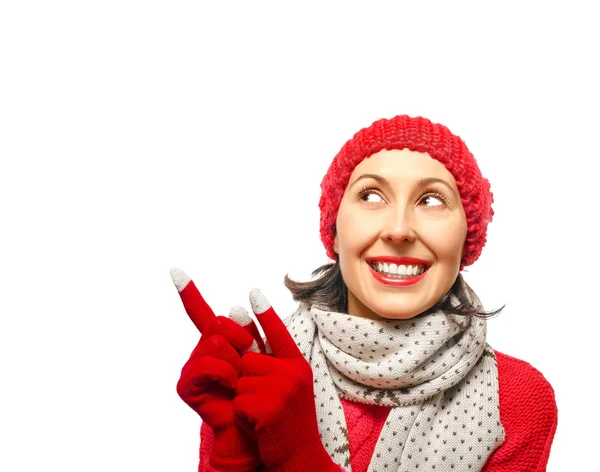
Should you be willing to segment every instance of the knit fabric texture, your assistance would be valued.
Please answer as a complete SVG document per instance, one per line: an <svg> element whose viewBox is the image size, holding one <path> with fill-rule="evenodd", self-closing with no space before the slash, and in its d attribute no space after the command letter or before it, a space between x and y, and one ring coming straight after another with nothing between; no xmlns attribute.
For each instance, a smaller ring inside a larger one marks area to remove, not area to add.
<svg viewBox="0 0 600 472"><path fill-rule="evenodd" d="M374 451L382 430L389 414L391 407L359 403L340 397L340 401L344 411L348 432L350 457L352 470L354 472L367 472Z"/></svg>
<svg viewBox="0 0 600 472"><path fill-rule="evenodd" d="M489 459L482 470L486 472L542 472L546 470L550 449L557 425L557 410L553 389L540 372L525 362L495 351L499 373L500 407L501 420L506 432L506 440ZM375 446L391 408L364 404L341 399L347 423L350 442L351 462L353 472L367 472Z"/></svg>
<svg viewBox="0 0 600 472"><path fill-rule="evenodd" d="M500 406L502 421L506 431L506 441L494 454L482 472L545 472L558 422L558 411L553 388L540 372L526 362L501 353L497 353L500 383Z"/></svg>
<svg viewBox="0 0 600 472"><path fill-rule="evenodd" d="M541 373L529 364L523 361L495 351L498 364L501 421L506 433L505 441L488 460L483 468L483 472L542 472L546 470L552 443L557 427L558 413L553 389ZM391 407L358 403L339 398L343 407L348 429L352 472L366 472L372 457L374 449ZM203 423L201 433L199 472L217 472L208 462L213 443L213 434L209 426Z"/></svg>
<svg viewBox="0 0 600 472"><path fill-rule="evenodd" d="M477 260L486 242L487 227L494 214L492 207L493 199L488 180L483 177L475 159L461 138L453 134L443 125L433 123L425 118L400 115L390 119L382 119L359 131L346 143L335 157L321 183L320 212L320 229L321 239L330 258L335 260L337 256L333 250L337 215L342 198L352 173L357 165L364 159L382 150L399 150L406 149L427 154L442 163L455 179L467 219L467 233L461 265L461 270Z"/></svg>
<svg viewBox="0 0 600 472"><path fill-rule="evenodd" d="M368 468L370 472L385 470L407 472L419 469L449 472L453 469L480 470L489 456L504 440L504 431L500 422L496 363L494 354L485 342L485 320L469 319L441 312L407 320L370 320L346 314L327 311L314 306L309 309L302 304L286 321L286 325L302 353L313 369L315 399L319 429L324 446L333 460L347 471L352 471L347 428L339 396L359 402L393 407L381 432Z"/></svg>

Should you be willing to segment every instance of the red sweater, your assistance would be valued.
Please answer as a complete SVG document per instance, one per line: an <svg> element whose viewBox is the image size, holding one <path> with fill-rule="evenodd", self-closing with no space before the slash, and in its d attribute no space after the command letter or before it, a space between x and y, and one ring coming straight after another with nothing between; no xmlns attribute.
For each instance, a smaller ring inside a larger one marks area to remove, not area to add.
<svg viewBox="0 0 600 472"><path fill-rule="evenodd" d="M483 468L483 472L542 472L546 470L550 449L557 425L557 408L552 387L539 371L526 362L495 351L498 363L500 411L501 419L506 435L506 440L493 454ZM377 441L391 407L363 404L346 400L341 398L348 428L351 464L353 472L366 472ZM200 459L199 472L212 472L216 470L209 465L208 461L213 443L212 429L203 423L201 430Z"/></svg>

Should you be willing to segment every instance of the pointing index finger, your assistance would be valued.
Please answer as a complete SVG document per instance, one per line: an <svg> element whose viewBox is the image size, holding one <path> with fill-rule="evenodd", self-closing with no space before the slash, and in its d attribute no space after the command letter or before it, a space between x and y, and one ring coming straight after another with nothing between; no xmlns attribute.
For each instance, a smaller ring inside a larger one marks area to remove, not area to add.
<svg viewBox="0 0 600 472"><path fill-rule="evenodd" d="M275 357L284 358L288 358L303 357L292 337L281 319L274 310L260 290L254 288L250 293L250 303L258 321L263 329L265 337L271 348Z"/></svg>
<svg viewBox="0 0 600 472"><path fill-rule="evenodd" d="M210 307L206 302L189 276L182 270L174 267L170 272L173 282L178 291L186 311L192 321L201 333L216 316Z"/></svg>

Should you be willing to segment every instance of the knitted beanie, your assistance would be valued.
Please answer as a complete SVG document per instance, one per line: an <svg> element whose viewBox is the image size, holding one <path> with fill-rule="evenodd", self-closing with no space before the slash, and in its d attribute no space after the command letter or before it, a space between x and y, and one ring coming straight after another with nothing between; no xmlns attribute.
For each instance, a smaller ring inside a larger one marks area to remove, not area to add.
<svg viewBox="0 0 600 472"><path fill-rule="evenodd" d="M442 163L455 179L464 209L467 223L467 233L460 270L476 261L485 245L487 226L494 214L492 207L493 198L488 180L483 177L475 159L459 136L452 134L444 125L433 123L425 118L400 115L390 119L380 119L368 127L360 130L345 144L333 160L321 184L322 193L318 204L321 212L320 223L320 234L328 256L332 259L338 258L333 249L337 215L342 198L354 168L364 159L382 150L401 150L406 148L412 151L425 153Z"/></svg>

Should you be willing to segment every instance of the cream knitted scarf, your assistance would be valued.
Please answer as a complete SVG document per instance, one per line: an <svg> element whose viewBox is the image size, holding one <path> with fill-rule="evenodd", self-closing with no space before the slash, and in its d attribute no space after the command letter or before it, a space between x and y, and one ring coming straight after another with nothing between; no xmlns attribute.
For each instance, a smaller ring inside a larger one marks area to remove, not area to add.
<svg viewBox="0 0 600 472"><path fill-rule="evenodd" d="M319 429L323 443L334 462L351 472L347 427L339 396L354 401L393 407L381 432L370 463L369 472L462 471L480 471L490 455L504 440L504 431L500 421L498 390L498 372L494 352L486 343L486 320L438 312L406 320L372 320L300 304L299 308L286 321L286 326L313 370L315 398Z"/></svg>

